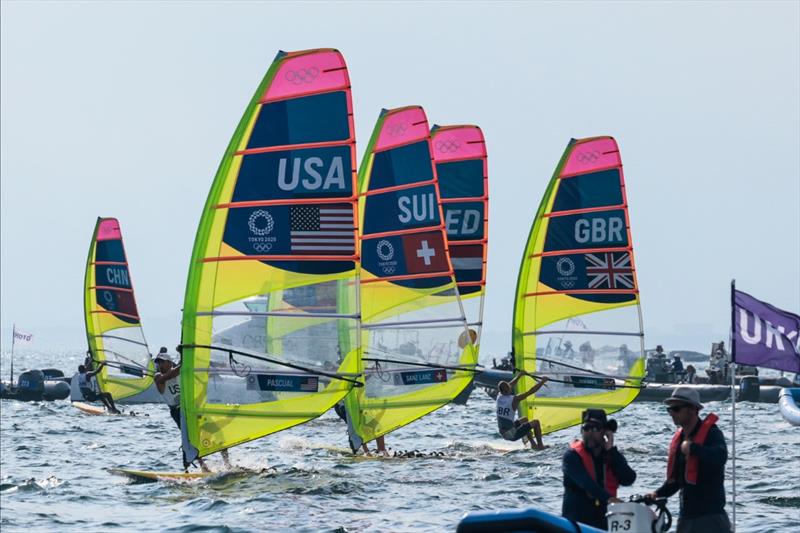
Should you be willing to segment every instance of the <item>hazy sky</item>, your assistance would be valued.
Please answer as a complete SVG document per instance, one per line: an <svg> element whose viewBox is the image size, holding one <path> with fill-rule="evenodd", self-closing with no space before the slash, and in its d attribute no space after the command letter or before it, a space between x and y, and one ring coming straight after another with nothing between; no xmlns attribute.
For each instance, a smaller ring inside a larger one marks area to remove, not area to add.
<svg viewBox="0 0 800 533"><path fill-rule="evenodd" d="M726 338L730 318L729 282L773 304L796 312L800 310L800 13L799 2L619 3L305 3L1 2L1 213L0 304L3 348L8 348L11 322L37 335L41 345L79 347L83 344L82 285L87 249L97 215L120 218L145 331L152 344L176 344L189 258L201 210L220 159L250 97L278 50L336 47L345 54L352 81L359 158L381 108L423 104L431 124L474 123L482 127L488 143L490 180L490 254L484 354L501 354L510 347L510 326L517 272L531 221L551 174L569 138L611 134L619 141L625 172L647 343L707 350L711 341Z"/></svg>

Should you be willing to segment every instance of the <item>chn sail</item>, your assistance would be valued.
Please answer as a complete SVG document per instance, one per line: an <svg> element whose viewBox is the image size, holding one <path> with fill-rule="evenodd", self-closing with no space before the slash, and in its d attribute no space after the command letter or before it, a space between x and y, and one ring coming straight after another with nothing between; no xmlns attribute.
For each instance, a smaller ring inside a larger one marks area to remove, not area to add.
<svg viewBox="0 0 800 533"><path fill-rule="evenodd" d="M354 129L349 75L343 56L334 49L322 49L278 54L247 108L223 158L207 200L198 229L187 284L183 316L181 394L185 452L188 460L274 433L317 417L341 400L356 383L358 362L357 198Z"/></svg>
<svg viewBox="0 0 800 533"><path fill-rule="evenodd" d="M449 403L470 383L476 361L476 350L468 339L466 322L448 256L436 174L432 159L428 122L422 108L414 106L382 111L359 169L360 208L362 355L359 368L365 386L353 390L346 400L351 446L355 450L361 445L407 424Z"/></svg>
<svg viewBox="0 0 800 533"><path fill-rule="evenodd" d="M488 241L488 165L484 136L480 128L473 125L433 126L431 133L431 139L447 237L449 254L458 288L470 329L475 332L473 340L477 348L480 343L485 294Z"/></svg>
<svg viewBox="0 0 800 533"><path fill-rule="evenodd" d="M644 372L643 331L622 163L616 141L609 136L570 141L548 186L532 227L521 265L514 310L513 345L516 368L549 376L552 381L537 394L520 403L520 415L539 420L545 433L580 423L581 411L588 407L601 408L610 413L623 408L637 395ZM533 379L526 377L518 382L518 390L526 390L533 385Z"/></svg>
<svg viewBox="0 0 800 533"><path fill-rule="evenodd" d="M84 281L84 309L88 347L95 362L107 362L105 366L97 376L98 385L102 391L110 393L115 400L123 399L145 391L152 383L153 365L142 328L134 294L133 287L119 223L116 218L98 218L90 245Z"/></svg>

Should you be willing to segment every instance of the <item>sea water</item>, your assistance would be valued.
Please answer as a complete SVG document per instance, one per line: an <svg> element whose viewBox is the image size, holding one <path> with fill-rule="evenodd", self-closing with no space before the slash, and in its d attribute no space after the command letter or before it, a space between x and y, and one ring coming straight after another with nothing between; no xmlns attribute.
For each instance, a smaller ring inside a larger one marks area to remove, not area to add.
<svg viewBox="0 0 800 533"><path fill-rule="evenodd" d="M247 475L225 474L197 482L134 484L105 470L112 467L180 471L179 433L164 405L126 406L141 414L134 417L88 416L71 407L68 401L29 403L3 400L0 406L0 528L3 532L26 531L454 531L459 519L469 511L531 507L559 514L562 494L561 455L578 432L574 427L544 437L549 449L539 453L502 440L497 432L493 401L482 391L475 390L467 406L448 406L387 436L387 445L394 450L441 452L443 456L401 459L356 459L347 452L346 426L333 412L307 424L230 450L233 464L258 472ZM739 403L736 407L737 501L736 521L739 531L787 532L800 528L800 429L782 420L776 404ZM637 402L614 416L620 424L616 442L638 475L634 486L620 488L621 497L652 491L664 481L667 449L674 428L662 404ZM26 367L74 369L84 356L78 352L34 354L15 360L17 371ZM711 402L703 412L717 412L731 451L731 403ZM727 511L732 516L731 459L726 471ZM221 461L213 456L208 461L213 469L221 468ZM677 515L678 497L670 499L669 508ZM8 371L8 359L4 356L3 373Z"/></svg>

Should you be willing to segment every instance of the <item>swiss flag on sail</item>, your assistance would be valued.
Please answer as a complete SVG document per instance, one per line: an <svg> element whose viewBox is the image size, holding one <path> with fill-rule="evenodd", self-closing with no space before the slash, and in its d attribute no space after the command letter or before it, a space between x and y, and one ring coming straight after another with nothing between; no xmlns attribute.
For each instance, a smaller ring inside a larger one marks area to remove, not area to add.
<svg viewBox="0 0 800 533"><path fill-rule="evenodd" d="M448 272L448 263L445 250L443 235L441 231L407 235L402 236L403 247L407 270L409 274L414 274L444 272Z"/></svg>

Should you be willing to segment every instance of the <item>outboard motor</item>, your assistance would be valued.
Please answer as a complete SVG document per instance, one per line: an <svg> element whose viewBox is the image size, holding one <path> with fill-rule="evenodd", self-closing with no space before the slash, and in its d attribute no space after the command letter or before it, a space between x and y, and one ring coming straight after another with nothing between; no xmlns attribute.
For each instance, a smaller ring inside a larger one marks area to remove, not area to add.
<svg viewBox="0 0 800 533"><path fill-rule="evenodd" d="M759 378L756 376L741 377L738 400L741 401L745 401L758 402L760 395L760 387Z"/></svg>
<svg viewBox="0 0 800 533"><path fill-rule="evenodd" d="M641 533L666 533L672 525L672 517L666 506L666 498L659 498L651 500L643 496L631 496L629 502L617 503L610 503L606 515L608 523L608 532ZM655 505L658 512L654 512L648 505Z"/></svg>
<svg viewBox="0 0 800 533"><path fill-rule="evenodd" d="M41 370L30 370L20 374L17 383L19 399L26 401L41 401L44 390L44 375Z"/></svg>

